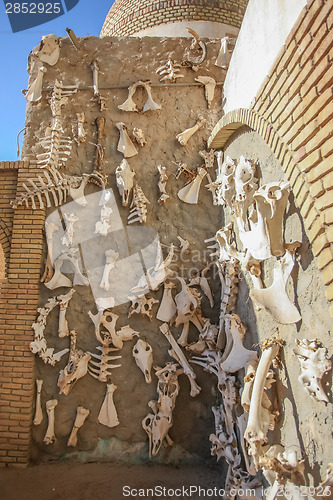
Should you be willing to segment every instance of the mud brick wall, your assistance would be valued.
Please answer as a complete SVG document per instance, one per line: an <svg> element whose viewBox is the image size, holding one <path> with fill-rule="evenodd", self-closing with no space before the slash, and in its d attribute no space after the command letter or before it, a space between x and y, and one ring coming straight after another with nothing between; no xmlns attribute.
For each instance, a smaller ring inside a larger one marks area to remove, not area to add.
<svg viewBox="0 0 333 500"><path fill-rule="evenodd" d="M2 240L6 266L4 279L1 284L0 297L0 322L1 326L0 345L0 380L1 390L0 413L0 465L11 464L19 466L27 464L29 457L31 419L33 403L34 371L34 358L29 349L29 343L33 338L31 325L34 320L38 303L41 256L42 250L42 230L44 223L44 212L24 208L12 209L9 203L22 188L22 182L26 181L26 177L34 174L30 171L28 162L19 161L15 162L0 162L1 206L1 219L3 225Z"/></svg>
<svg viewBox="0 0 333 500"><path fill-rule="evenodd" d="M327 299L331 302L330 314L333 318L333 182L332 91L332 61L333 57L332 40L333 5L329 0L309 0L286 40L285 44L265 80L251 109L234 110L224 116L214 129L211 142L212 147L222 147L235 130L244 124L249 126L261 135L281 164L294 192L295 201L303 217L305 230L308 237L325 285Z"/></svg>
<svg viewBox="0 0 333 500"><path fill-rule="evenodd" d="M143 29L165 23L188 20L214 21L227 24L239 28L241 24L247 4L247 0L228 0L224 1L210 0L174 0L161 1L151 0L131 0L131 2L124 0L119 0L111 8L104 23L100 36L129 36Z"/></svg>

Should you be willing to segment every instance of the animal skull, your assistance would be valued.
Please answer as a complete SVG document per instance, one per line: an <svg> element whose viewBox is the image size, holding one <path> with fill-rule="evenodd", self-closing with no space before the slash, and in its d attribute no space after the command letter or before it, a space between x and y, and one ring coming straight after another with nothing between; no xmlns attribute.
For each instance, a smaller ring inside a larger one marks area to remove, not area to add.
<svg viewBox="0 0 333 500"><path fill-rule="evenodd" d="M146 342L140 339L139 339L133 348L133 356L137 365L143 373L145 377L146 383L151 383L151 371L153 360L152 347Z"/></svg>

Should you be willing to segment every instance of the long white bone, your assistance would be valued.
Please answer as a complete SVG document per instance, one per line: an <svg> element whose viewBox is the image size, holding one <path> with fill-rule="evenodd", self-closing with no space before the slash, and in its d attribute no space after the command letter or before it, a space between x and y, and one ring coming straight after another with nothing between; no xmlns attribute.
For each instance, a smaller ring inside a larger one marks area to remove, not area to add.
<svg viewBox="0 0 333 500"><path fill-rule="evenodd" d="M46 402L46 408L48 419L48 425L46 433L44 437L43 442L47 445L53 444L55 442L56 438L54 429L55 423L54 410L58 403L58 400L54 399L52 399Z"/></svg>
<svg viewBox="0 0 333 500"><path fill-rule="evenodd" d="M86 141L87 132L84 130L85 116L84 112L82 112L76 114L77 118L77 139L78 144L82 143Z"/></svg>
<svg viewBox="0 0 333 500"><path fill-rule="evenodd" d="M295 339L297 347L293 349L294 354L297 356L301 367L301 374L298 379L304 386L304 388L308 394L318 401L329 403L328 397L322 385L322 377L332 369L332 362L327 357L327 349L323 347L321 342L316 339L312 340L304 339Z"/></svg>
<svg viewBox="0 0 333 500"><path fill-rule="evenodd" d="M178 141L182 146L186 146L188 141L198 130L204 126L207 120L201 116L200 115L197 121L197 122L193 127L189 128L182 132L178 134L177 134L176 138Z"/></svg>
<svg viewBox="0 0 333 500"><path fill-rule="evenodd" d="M115 265L116 262L119 256L119 253L114 251L113 249L110 249L105 251L106 262L104 268L102 279L100 285L100 287L106 290L109 290L110 286L109 281L109 274L112 269L114 269Z"/></svg>
<svg viewBox="0 0 333 500"><path fill-rule="evenodd" d="M287 281L293 268L295 259L294 255L287 251L283 257L275 263L273 273L273 282L271 286L267 288L263 288L262 280L251 273L251 277L255 287L250 292L251 298L259 305L265 308L279 323L288 324L296 323L302 318L293 302L289 298L286 289Z"/></svg>
<svg viewBox="0 0 333 500"><path fill-rule="evenodd" d="M113 399L113 395L117 387L115 384L107 384L106 392L105 397L103 402L98 416L98 420L101 424L111 428L116 426L120 424L117 413Z"/></svg>
<svg viewBox="0 0 333 500"><path fill-rule="evenodd" d="M198 200L199 192L201 184L203 179L207 174L206 168L199 167L197 170L198 174L193 181L188 184L178 191L178 195L179 199L180 199L186 203L191 204L197 204Z"/></svg>
<svg viewBox="0 0 333 500"><path fill-rule="evenodd" d="M159 204L164 204L165 202L169 197L169 196L166 192L166 183L168 179L168 177L166 173L166 167L161 166L163 165L158 165L157 168L159 172L160 176L158 184L158 186L160 194L158 201Z"/></svg>
<svg viewBox="0 0 333 500"><path fill-rule="evenodd" d="M76 416L71 433L69 437L67 442L67 446L71 447L75 447L77 444L77 435L78 431L83 425L90 412L90 410L83 408L85 407L79 406L76 411L77 411Z"/></svg>
<svg viewBox="0 0 333 500"><path fill-rule="evenodd" d="M120 133L120 136L117 148L117 150L123 154L125 158L133 157L134 156L138 154L138 152L131 140L127 132L127 129L124 123L120 122L116 123L116 125Z"/></svg>
<svg viewBox="0 0 333 500"><path fill-rule="evenodd" d="M69 335L68 323L65 316L66 316L66 312L70 301L75 291L76 290L72 289L66 294L64 295L60 295L56 298L59 303L60 308L59 315L58 334L60 338L62 338Z"/></svg>
<svg viewBox="0 0 333 500"><path fill-rule="evenodd" d="M194 79L196 81L203 84L205 89L205 97L207 102L208 110L209 108L210 110L212 99L213 101L216 84L216 82L214 78L207 76L200 76Z"/></svg>
<svg viewBox="0 0 333 500"><path fill-rule="evenodd" d="M152 347L146 342L140 339L139 339L133 348L132 353L134 358L137 365L143 373L145 378L146 383L151 383L151 370L153 362L153 358Z"/></svg>
<svg viewBox="0 0 333 500"><path fill-rule="evenodd" d="M172 296L172 290L176 286L171 282L164 282L164 290L160 306L155 317L160 320L168 323L176 314L177 308Z"/></svg>
<svg viewBox="0 0 333 500"><path fill-rule="evenodd" d="M124 158L121 163L116 169L116 181L119 192L122 198L122 206L128 206L129 200L130 195L133 188L134 183L133 179L135 175L135 173L131 168L127 160Z"/></svg>
<svg viewBox="0 0 333 500"><path fill-rule="evenodd" d="M93 60L90 66L93 73L93 81L94 95L99 95L99 85L98 80L99 66L96 60Z"/></svg>
<svg viewBox="0 0 333 500"><path fill-rule="evenodd" d="M163 323L159 328L171 345L172 349L168 351L171 356L180 364L184 371L184 373L188 378L190 383L191 389L190 394L193 398L200 393L201 389L198 385L195 380L196 376L194 372L190 366L185 356L170 331L169 327L167 323Z"/></svg>
<svg viewBox="0 0 333 500"><path fill-rule="evenodd" d="M33 422L34 425L38 425L42 422L43 418L43 416L41 404L41 393L43 382L44 381L40 379L36 379L36 397L35 414Z"/></svg>
<svg viewBox="0 0 333 500"><path fill-rule="evenodd" d="M277 355L279 351L281 343L277 339L266 340L262 348L263 350L256 373L253 385L252 394L247 427L244 436L250 447L250 453L253 457L256 465L258 464L259 457L262 453L261 450L262 445L267 441L267 433L274 425L272 415L263 407L262 403L266 380L267 375L271 364L273 360Z"/></svg>

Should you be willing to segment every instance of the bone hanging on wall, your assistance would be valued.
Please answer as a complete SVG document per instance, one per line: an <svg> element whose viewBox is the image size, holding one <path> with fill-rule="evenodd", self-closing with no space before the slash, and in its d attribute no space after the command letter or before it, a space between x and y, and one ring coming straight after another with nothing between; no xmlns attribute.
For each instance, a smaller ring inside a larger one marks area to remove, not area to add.
<svg viewBox="0 0 333 500"><path fill-rule="evenodd" d="M206 100L208 109L210 109L214 96L216 84L216 82L214 78L207 76L198 76L195 80L196 82L201 83L204 85L205 95Z"/></svg>
<svg viewBox="0 0 333 500"><path fill-rule="evenodd" d="M44 381L40 379L36 379L36 394L35 413L33 423L34 425L38 425L42 422L43 418L43 416L41 404L41 393L43 382Z"/></svg>
<svg viewBox="0 0 333 500"><path fill-rule="evenodd" d="M56 440L55 431L55 414L54 416L55 409L59 401L55 399L51 399L46 402L46 408L48 419L48 426L44 437L43 442L47 445L53 444Z"/></svg>
<svg viewBox="0 0 333 500"><path fill-rule="evenodd" d="M137 183L133 189L133 197L132 202L130 208L130 213L128 217L128 224L131 224L137 222L141 223L146 222L147 214L147 210L146 205L151 203L150 202L145 195L141 187Z"/></svg>
<svg viewBox="0 0 333 500"><path fill-rule="evenodd" d="M114 251L113 249L110 249L105 251L106 262L104 267L102 279L100 285L100 287L108 291L110 287L109 280L109 275L111 270L115 268L115 263L119 257L119 253Z"/></svg>
<svg viewBox="0 0 333 500"><path fill-rule="evenodd" d="M137 365L143 373L145 378L146 383L151 383L151 371L153 363L153 358L152 347L146 342L141 339L139 339L133 348L132 353L134 358Z"/></svg>
<svg viewBox="0 0 333 500"><path fill-rule="evenodd" d="M193 37L192 43L189 48L185 51L182 63L183 66L190 67L194 71L198 71L200 65L206 58L207 53L207 49L206 45L200 38L198 34L192 28L187 28L187 30Z"/></svg>
<svg viewBox="0 0 333 500"><path fill-rule="evenodd" d="M186 146L189 140L198 130L204 126L207 121L206 119L201 116L200 115L196 123L193 127L189 128L182 132L178 134L177 134L176 138L178 141L182 146Z"/></svg>
<svg viewBox="0 0 333 500"><path fill-rule="evenodd" d="M116 123L116 125L120 133L120 136L117 147L117 150L123 154L125 158L133 157L134 156L138 154L138 152L131 140L128 134L127 129L124 123L120 122Z"/></svg>
<svg viewBox="0 0 333 500"><path fill-rule="evenodd" d="M90 354L76 347L77 334L75 330L70 331L70 350L68 362L64 369L60 371L57 383L57 385L59 388L59 393L62 394L68 395L73 386L78 380L86 375L88 368L88 362L91 358Z"/></svg>
<svg viewBox="0 0 333 500"><path fill-rule="evenodd" d="M155 72L161 76L160 82L165 82L174 83L179 79L184 77L184 75L180 73L181 64L176 63L170 59L165 63L165 64L158 68L157 68Z"/></svg>
<svg viewBox="0 0 333 500"><path fill-rule="evenodd" d="M133 187L134 183L133 179L135 175L135 173L131 168L127 160L124 158L121 163L116 169L116 181L119 192L122 198L122 206L128 206L129 200Z"/></svg>
<svg viewBox="0 0 333 500"><path fill-rule="evenodd" d="M90 412L91 411L81 406L78 406L76 412L76 416L71 433L69 437L67 442L67 446L71 447L75 447L77 444L77 439L78 441L77 435L80 428L82 427Z"/></svg>
<svg viewBox="0 0 333 500"><path fill-rule="evenodd" d="M117 413L113 398L113 395L117 387L115 384L107 384L106 389L105 397L99 412L98 419L99 423L106 426L111 428L116 426L120 424Z"/></svg>
<svg viewBox="0 0 333 500"><path fill-rule="evenodd" d="M124 103L118 106L119 109L124 111L131 112L145 112L151 110L157 110L161 109L161 105L158 104L153 100L151 90L150 83L149 81L145 82L139 81L130 86L128 90L128 97ZM138 110L136 103L133 101L133 97L138 87L143 87L146 91L148 96L146 101L142 110Z"/></svg>
<svg viewBox="0 0 333 500"><path fill-rule="evenodd" d="M162 166L163 165L158 165L157 168L159 172L160 176L158 183L158 186L160 194L158 201L159 204L164 204L166 200L170 197L166 192L166 183L168 179L168 177L166 173L166 167Z"/></svg>
<svg viewBox="0 0 333 500"><path fill-rule="evenodd" d="M197 175L193 181L186 185L178 191L178 197L184 202L190 204L197 204L198 200L200 187L203 179L207 174L207 172L204 168L200 167L197 170Z"/></svg>

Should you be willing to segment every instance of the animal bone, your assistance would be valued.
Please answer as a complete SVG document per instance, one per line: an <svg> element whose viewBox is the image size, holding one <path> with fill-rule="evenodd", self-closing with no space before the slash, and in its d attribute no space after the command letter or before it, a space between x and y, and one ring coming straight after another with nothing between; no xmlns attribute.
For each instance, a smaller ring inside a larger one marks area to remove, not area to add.
<svg viewBox="0 0 333 500"><path fill-rule="evenodd" d="M263 288L261 278L250 274L255 287L250 292L251 298L258 304L266 309L279 323L288 324L297 323L301 318L301 317L296 307L289 298L286 289L286 284L294 265L295 257L287 251L284 256L275 263L273 273L273 282L271 286L267 288Z"/></svg>
<svg viewBox="0 0 333 500"><path fill-rule="evenodd" d="M152 348L148 343L140 339L139 339L133 348L132 352L134 358L137 365L143 373L145 378L146 383L151 383L151 370L153 361Z"/></svg>
<svg viewBox="0 0 333 500"><path fill-rule="evenodd" d="M200 40L199 35L193 30L187 27L187 30L194 38L190 46L190 48L185 51L184 58L182 65L190 67L193 71L197 71L199 69L198 66L205 60L207 52L206 44ZM198 55L192 55L190 51L197 51Z"/></svg>
<svg viewBox="0 0 333 500"><path fill-rule="evenodd" d="M202 331L199 335L198 339L195 343L185 346L186 349L195 354L203 354L207 349L214 350L216 349L216 345L218 330L217 326L211 324L209 319L205 319Z"/></svg>
<svg viewBox="0 0 333 500"><path fill-rule="evenodd" d="M157 168L159 172L160 176L159 183L158 181L158 186L160 194L158 201L159 204L164 204L165 202L169 197L169 196L166 192L166 183L168 179L168 177L166 173L166 167L159 165L158 164Z"/></svg>
<svg viewBox="0 0 333 500"><path fill-rule="evenodd" d="M138 152L131 140L127 132L127 129L124 123L120 122L119 121L116 125L116 126L120 132L120 136L117 148L117 150L123 154L125 158L133 157L134 156L138 154Z"/></svg>
<svg viewBox="0 0 333 500"><path fill-rule="evenodd" d="M90 66L93 73L93 81L94 95L97 96L99 95L98 75L99 70L99 66L96 60L93 60Z"/></svg>
<svg viewBox="0 0 333 500"><path fill-rule="evenodd" d="M46 402L46 408L48 419L48 425L46 433L44 437L43 442L47 445L53 444L55 442L56 438L54 430L54 426L55 422L54 413L55 408L58 404L58 400L54 399L53 399Z"/></svg>
<svg viewBox="0 0 333 500"><path fill-rule="evenodd" d="M106 392L105 397L103 402L98 416L98 420L101 424L111 428L116 426L120 423L118 419L117 412L114 403L113 399L113 395L117 387L115 384L107 384Z"/></svg>
<svg viewBox="0 0 333 500"><path fill-rule="evenodd" d="M38 69L37 78L33 81L29 87L27 92L25 95L26 100L29 102L36 102L40 100L42 95L43 77L47 70L44 66L43 66Z"/></svg>
<svg viewBox="0 0 333 500"><path fill-rule="evenodd" d="M121 163L116 170L116 180L118 189L120 194L122 198L122 206L128 206L130 194L133 188L133 183L134 185L133 179L136 173L130 168L129 164L125 158L124 158Z"/></svg>
<svg viewBox="0 0 333 500"><path fill-rule="evenodd" d="M159 81L163 82L167 81L171 83L175 83L177 79L185 77L184 76L184 75L180 73L181 64L175 63L170 59L169 59L166 64L158 68L155 72L161 76L164 75Z"/></svg>
<svg viewBox="0 0 333 500"><path fill-rule="evenodd" d="M47 246L47 256L45 261L45 269L40 281L45 283L45 284L51 280L54 274L53 265L53 233L59 230L59 228L56 224L45 222L45 230Z"/></svg>
<svg viewBox="0 0 333 500"><path fill-rule="evenodd" d="M282 342L278 339L267 340L263 344L262 349L262 353L256 373L253 385L252 394L247 427L244 436L249 444L250 450L249 452L253 457L255 465L258 466L259 457L262 455L261 447L267 440L267 431L274 428L274 417L262 404L263 397L267 376L271 363L278 353Z"/></svg>
<svg viewBox="0 0 333 500"><path fill-rule="evenodd" d="M194 180L178 191L178 197L183 201L189 204L196 204L198 201L199 192L200 188L203 178L207 175L207 171L204 168L200 167L197 170L198 174Z"/></svg>
<svg viewBox="0 0 333 500"><path fill-rule="evenodd" d="M105 122L105 118L102 116L98 116L95 121L97 128L97 136L98 136L96 148L96 153L94 163L94 169L93 174L97 176L102 176L102 169L104 161L104 155L105 151L103 146ZM101 103L101 97L99 96ZM104 186L106 182L105 180Z"/></svg>
<svg viewBox="0 0 333 500"><path fill-rule="evenodd" d="M106 290L109 290L110 286L109 281L109 274L111 270L115 268L115 263L119 257L119 253L114 251L113 249L110 249L105 251L106 263L104 267L104 269L101 284L100 282L100 287Z"/></svg>
<svg viewBox="0 0 333 500"><path fill-rule="evenodd" d="M203 84L205 88L205 99L206 97L207 104L208 110L209 108L210 110L212 99L213 101L216 84L216 82L214 78L207 76L200 76L194 79L196 81Z"/></svg>
<svg viewBox="0 0 333 500"><path fill-rule="evenodd" d="M59 315L59 319L58 334L60 338L62 338L69 335L69 333L68 324L65 316L69 302L71 299L75 291L76 290L72 289L65 295L59 295L57 298L60 308Z"/></svg>
<svg viewBox="0 0 333 500"><path fill-rule="evenodd" d="M178 167L177 170L176 174L174 175L175 179L178 179L182 173L183 174L184 174L187 180L187 184L188 183L195 179L197 175L197 173L193 170L189 170L186 164L178 161L179 162L171 162L173 163Z"/></svg>
<svg viewBox="0 0 333 500"><path fill-rule="evenodd" d="M74 224L80 219L74 213L68 214L64 212L63 215L66 225L66 231L64 235L61 239L61 243L64 245L68 246L72 246L73 244L74 228Z"/></svg>
<svg viewBox="0 0 333 500"><path fill-rule="evenodd" d="M67 446L75 447L77 444L77 435L78 431L83 425L90 412L91 411L81 406L78 406L76 412L77 410L76 416L71 433L67 442Z"/></svg>
<svg viewBox="0 0 333 500"><path fill-rule="evenodd" d="M304 339L297 339L295 340L297 347L293 349L294 355L295 353L300 363L302 372L298 379L304 386L304 388L308 394L318 401L329 403L328 397L322 385L322 377L332 369L332 362L327 357L327 349L323 347L321 342L316 339L312 340Z"/></svg>
<svg viewBox="0 0 333 500"><path fill-rule="evenodd" d="M172 264L174 253L174 244L171 245L169 253L163 261L163 255L160 243L157 247L156 260L155 265L147 270L145 274L140 278L137 285L131 289L131 293L138 294L141 296L146 294L150 291L156 291L165 280L174 273L170 269L170 265Z"/></svg>
<svg viewBox="0 0 333 500"><path fill-rule="evenodd" d="M50 298L42 308L38 308L37 311L39 314L35 323L33 323L32 327L34 331L34 340L30 344L30 349L33 354L38 354L45 363L50 363L53 367L61 358L61 357L69 351L69 349L65 349L55 354L53 348L48 348L44 334L47 318L49 314L56 306L60 304L61 298L67 296L60 296L60 301L58 297L54 297Z"/></svg>
<svg viewBox="0 0 333 500"><path fill-rule="evenodd" d="M143 192L142 188L137 184L133 187L133 197L132 202L130 208L130 213L128 217L128 224L131 224L135 222L139 222L141 223L146 222L147 215L147 211L146 204L150 204L150 201L146 197Z"/></svg>
<svg viewBox="0 0 333 500"><path fill-rule="evenodd" d="M127 317L131 317L134 313L144 315L146 315L151 321L153 312L152 310L152 306L157 303L159 302L159 301L153 298L148 299L144 296L134 297L136 296L132 296L128 297L132 302L132 303Z"/></svg>
<svg viewBox="0 0 333 500"><path fill-rule="evenodd" d="M219 53L216 60L215 65L224 69L227 69L228 65L230 61L230 53L229 44L234 46L236 42L236 38L227 36L221 39L221 45Z"/></svg>
<svg viewBox="0 0 333 500"><path fill-rule="evenodd" d="M175 406L175 402L179 391L178 375L183 371L177 368L177 364L169 362L164 368L155 368L158 379L157 389L158 393L158 401L150 401L148 404L154 413L150 413L142 420L142 425L149 438L149 456L156 456L159 451L162 444L165 438L169 445L173 444L168 432L172 425L172 413Z"/></svg>
<svg viewBox="0 0 333 500"><path fill-rule="evenodd" d="M196 132L205 125L205 124L207 120L201 116L200 115L197 121L197 122L193 127L189 128L182 132L177 135L176 138L178 141L182 146L186 146L188 141L194 134Z"/></svg>
<svg viewBox="0 0 333 500"><path fill-rule="evenodd" d="M172 290L176 286L171 282L164 282L164 290L161 303L157 313L156 318L164 322L170 322L177 312L177 308L172 296Z"/></svg>
<svg viewBox="0 0 333 500"><path fill-rule="evenodd" d="M70 350L68 362L64 369L60 371L58 379L57 384L59 388L59 393L62 394L68 395L68 394L75 383L81 378L86 375L88 368L88 363L91 358L90 354L81 350L76 348L76 340L77 334L75 330L70 331L70 337L71 341L70 346Z"/></svg>
<svg viewBox="0 0 333 500"><path fill-rule="evenodd" d="M134 127L132 133L134 138L138 144L142 147L147 143L147 142L144 136L143 132L140 128Z"/></svg>
<svg viewBox="0 0 333 500"><path fill-rule="evenodd" d="M223 370L228 373L233 373L245 367L250 363L257 361L257 352L249 350L244 347L242 343L246 332L246 329L238 315L235 314L225 315L225 326L227 337L227 344L222 357L220 365Z"/></svg>
<svg viewBox="0 0 333 500"><path fill-rule="evenodd" d="M83 276L83 275L80 270L79 263L79 249L78 247L74 248L74 247L67 250L60 255L58 259L62 261L68 260L72 265L74 269L74 274L73 283L74 287L76 285L86 286L89 285L89 281L87 277Z"/></svg>
<svg viewBox="0 0 333 500"><path fill-rule="evenodd" d="M128 97L123 104L118 106L118 108L124 111L133 112L139 112L137 106L133 100L133 96L135 93L138 87L143 87L146 91L148 96L143 108L141 112L145 112L151 110L156 110L161 109L161 105L160 105L153 101L151 93L151 88L149 82L138 81L130 86L128 90L129 92Z"/></svg>
<svg viewBox="0 0 333 500"><path fill-rule="evenodd" d="M169 327L167 323L163 323L159 328L161 332L166 337L170 344L172 349L168 351L171 357L173 357L181 366L185 374L188 378L190 383L191 389L190 394L193 398L200 393L201 389L198 385L195 380L196 376L194 372L190 366L186 358L170 331Z"/></svg>
<svg viewBox="0 0 333 500"><path fill-rule="evenodd" d="M84 112L80 113L76 113L77 119L77 139L76 139L78 144L85 142L87 134L85 130L84 131L85 116Z"/></svg>
<svg viewBox="0 0 333 500"><path fill-rule="evenodd" d="M58 61L60 53L60 39L56 35L50 34L42 37L40 44L37 50L32 51L32 57L36 58L45 63L49 64L50 66L54 66Z"/></svg>
<svg viewBox="0 0 333 500"><path fill-rule="evenodd" d="M38 425L42 422L43 418L42 410L41 405L41 393L43 382L44 381L40 379L36 379L36 397L35 414L33 422L34 425Z"/></svg>
<svg viewBox="0 0 333 500"><path fill-rule="evenodd" d="M183 239L181 236L177 236L178 241L179 239L180 245L180 258L183 259L185 254L191 253L190 252L190 246L188 240Z"/></svg>
<svg viewBox="0 0 333 500"><path fill-rule="evenodd" d="M108 207L104 204L101 209L100 221L96 221L95 227L94 234L100 234L103 236L107 236L108 232L108 231L111 227L110 222L111 215L113 211L111 207Z"/></svg>
<svg viewBox="0 0 333 500"><path fill-rule="evenodd" d="M88 314L94 323L95 327L95 333L98 340L104 345L108 347L112 343L118 349L122 349L123 345L123 341L130 340L132 339L134 335L138 335L138 332L135 331L127 325L123 327L118 331L116 332L115 326L119 316L115 314L110 312L106 312L102 309L94 316L89 310ZM102 338L99 330L101 325L105 327L109 334L104 333L104 339ZM118 359L117 357L112 359Z"/></svg>
<svg viewBox="0 0 333 500"><path fill-rule="evenodd" d="M213 205L225 205L232 209L232 202L234 195L234 178L235 164L233 160L227 155L223 163L223 153L224 152L220 151L216 153L217 158L218 168L216 171L217 176L215 181L208 184L206 186L213 194Z"/></svg>
<svg viewBox="0 0 333 500"><path fill-rule="evenodd" d="M212 263L209 263L205 268L201 270L200 275L192 278L191 279L188 284L189 287L194 286L200 286L200 287L205 294L208 299L209 299L211 309L214 305L214 301L213 298L207 278L205 276L210 267L211 267Z"/></svg>
<svg viewBox="0 0 333 500"><path fill-rule="evenodd" d="M201 314L200 311L200 301L195 290L191 290L186 284L183 278L178 277L178 279L181 283L182 287L181 292L175 296L175 301L177 309L177 315L175 321L176 328L183 323L183 328L182 333L180 337L177 342L179 345L186 346L187 344L187 339L189 331L189 325L190 321L194 324L200 333L202 330L202 326L199 318Z"/></svg>

